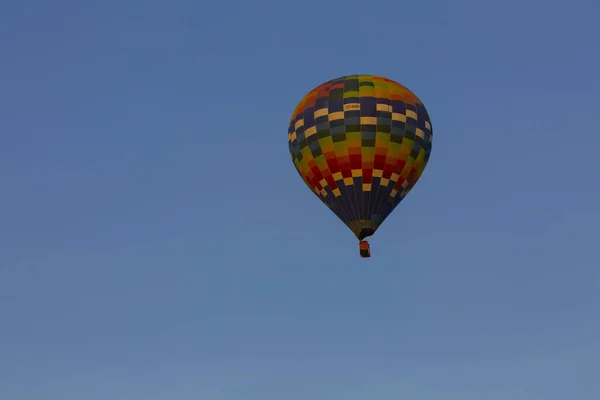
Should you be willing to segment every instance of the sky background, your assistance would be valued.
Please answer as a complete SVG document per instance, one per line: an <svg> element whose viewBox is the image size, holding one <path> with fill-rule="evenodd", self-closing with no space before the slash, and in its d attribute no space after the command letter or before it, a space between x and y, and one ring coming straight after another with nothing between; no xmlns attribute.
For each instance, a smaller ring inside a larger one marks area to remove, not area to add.
<svg viewBox="0 0 600 400"><path fill-rule="evenodd" d="M600 109L599 3L592 1L329 1L231 1L225 2L133 0L71 1L0 0L0 398L4 400L308 400L418 399L423 400L594 400L600 398L600 138L595 119ZM298 101L313 87L331 78L354 73L380 74L403 83L423 100L432 118L434 138L431 160L417 185L371 239L373 258L360 260L355 236L306 187L294 169L287 148L287 124Z"/></svg>

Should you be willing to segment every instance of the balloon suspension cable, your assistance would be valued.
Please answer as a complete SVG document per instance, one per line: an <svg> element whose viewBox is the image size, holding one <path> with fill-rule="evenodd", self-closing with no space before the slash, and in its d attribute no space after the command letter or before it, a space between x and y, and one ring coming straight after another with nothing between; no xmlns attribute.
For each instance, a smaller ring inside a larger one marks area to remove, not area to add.
<svg viewBox="0 0 600 400"><path fill-rule="evenodd" d="M359 243L359 252L361 257L364 258L370 258L371 256L370 247L369 243L365 240L361 240Z"/></svg>

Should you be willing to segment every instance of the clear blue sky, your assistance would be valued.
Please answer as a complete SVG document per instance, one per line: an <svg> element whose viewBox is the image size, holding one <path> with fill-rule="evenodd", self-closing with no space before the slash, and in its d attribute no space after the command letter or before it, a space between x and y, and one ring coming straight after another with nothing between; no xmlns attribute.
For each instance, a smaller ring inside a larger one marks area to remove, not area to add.
<svg viewBox="0 0 600 400"><path fill-rule="evenodd" d="M4 400L307 400L419 399L424 400L590 400L600 398L600 169L597 118L600 107L599 7L595 1L321 1L159 1L1 0L0 13L0 398ZM354 235L306 188L293 167L287 149L287 125L295 105L307 91L325 80L351 73L381 74L404 84L424 100L433 122L434 142L431 160L418 184L371 240L373 259L360 260Z"/></svg>

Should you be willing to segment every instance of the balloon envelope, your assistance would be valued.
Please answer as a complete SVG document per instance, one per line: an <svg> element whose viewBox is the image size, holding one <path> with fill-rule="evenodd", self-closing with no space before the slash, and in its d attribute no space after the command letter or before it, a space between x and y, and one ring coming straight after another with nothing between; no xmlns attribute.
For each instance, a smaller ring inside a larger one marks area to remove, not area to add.
<svg viewBox="0 0 600 400"><path fill-rule="evenodd" d="M371 236L413 187L421 175L428 161L432 146L432 128L430 118L421 100L404 86L387 78L368 75L352 75L330 80L311 90L300 102L293 113L288 130L288 146L294 165L307 186L349 227L359 240Z"/></svg>

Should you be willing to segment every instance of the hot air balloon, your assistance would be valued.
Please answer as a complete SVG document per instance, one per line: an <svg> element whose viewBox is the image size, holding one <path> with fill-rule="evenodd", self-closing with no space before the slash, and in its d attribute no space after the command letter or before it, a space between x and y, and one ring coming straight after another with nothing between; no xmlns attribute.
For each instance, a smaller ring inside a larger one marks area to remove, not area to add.
<svg viewBox="0 0 600 400"><path fill-rule="evenodd" d="M298 172L306 184L339 218L352 231L359 241L359 254L363 257L370 257L370 245L365 239L372 235L414 186L421 175L428 161L432 146L432 125L427 111L421 100L403 85L384 77L368 75L351 75L337 78L323 83L312 90L301 100L292 115L288 131L288 144L292 160Z"/></svg>

